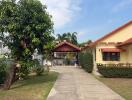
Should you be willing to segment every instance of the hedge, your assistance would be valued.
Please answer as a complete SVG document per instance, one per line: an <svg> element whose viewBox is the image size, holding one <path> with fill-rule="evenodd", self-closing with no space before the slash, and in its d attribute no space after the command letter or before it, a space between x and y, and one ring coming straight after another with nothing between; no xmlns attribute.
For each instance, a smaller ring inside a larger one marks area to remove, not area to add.
<svg viewBox="0 0 132 100"><path fill-rule="evenodd" d="M7 66L7 60L4 58L0 58L0 84L3 84L6 78Z"/></svg>
<svg viewBox="0 0 132 100"><path fill-rule="evenodd" d="M93 70L93 58L92 54L88 52L83 52L85 53L80 53L79 56L79 63L82 67L84 69L89 73L91 73Z"/></svg>
<svg viewBox="0 0 132 100"><path fill-rule="evenodd" d="M107 67L103 65L97 65L98 69L98 72L104 76L104 77L111 78L132 78L132 67L122 67L124 66L120 67L122 66L118 67L112 66L107 66Z"/></svg>

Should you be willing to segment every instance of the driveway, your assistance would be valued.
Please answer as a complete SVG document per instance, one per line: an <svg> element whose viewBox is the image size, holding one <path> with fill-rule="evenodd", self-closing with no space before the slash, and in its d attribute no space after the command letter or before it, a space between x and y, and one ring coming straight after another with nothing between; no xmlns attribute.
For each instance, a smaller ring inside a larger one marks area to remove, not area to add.
<svg viewBox="0 0 132 100"><path fill-rule="evenodd" d="M59 66L61 67L57 66L51 69L60 73L60 74L58 78L49 95L47 99L48 100L125 100L122 97L113 91L101 82L96 79L95 77L90 74L86 72L82 69L73 67L74 66Z"/></svg>

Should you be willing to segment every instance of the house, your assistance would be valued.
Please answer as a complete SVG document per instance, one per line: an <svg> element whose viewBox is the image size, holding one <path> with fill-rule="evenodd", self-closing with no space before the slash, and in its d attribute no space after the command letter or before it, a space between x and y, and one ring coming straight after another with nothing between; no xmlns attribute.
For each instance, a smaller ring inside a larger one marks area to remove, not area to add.
<svg viewBox="0 0 132 100"><path fill-rule="evenodd" d="M53 60L53 64L56 65L74 65L76 63L77 65L78 61L78 54L81 50L78 46L71 43L65 40L63 41L62 42L57 44L53 50L54 55Z"/></svg>
<svg viewBox="0 0 132 100"><path fill-rule="evenodd" d="M132 21L129 21L129 22L118 28L107 34L101 38L94 42L90 44L90 46L92 49L94 64L94 70L97 70L97 64L113 64L128 63L132 63Z"/></svg>

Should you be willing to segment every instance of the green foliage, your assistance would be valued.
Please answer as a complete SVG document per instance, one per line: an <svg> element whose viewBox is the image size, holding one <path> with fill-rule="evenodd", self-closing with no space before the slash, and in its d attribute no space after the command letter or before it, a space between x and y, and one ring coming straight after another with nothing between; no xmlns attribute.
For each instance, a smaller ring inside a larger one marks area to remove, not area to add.
<svg viewBox="0 0 132 100"><path fill-rule="evenodd" d="M57 35L58 39L56 40L59 40L61 42L64 40L66 40L76 45L78 45L77 37L77 33L75 32L72 33L68 32L69 33L65 33L61 35L59 34Z"/></svg>
<svg viewBox="0 0 132 100"><path fill-rule="evenodd" d="M100 64L96 67L98 67L99 74L100 72L104 77L113 78L132 78L132 67L125 67L121 66L123 67L119 66L121 67L117 66L116 67L114 66L107 66L107 67L101 64Z"/></svg>
<svg viewBox="0 0 132 100"><path fill-rule="evenodd" d="M38 76L42 75L44 71L44 67L43 66L39 66L34 68L36 69L34 70L37 76Z"/></svg>
<svg viewBox="0 0 132 100"><path fill-rule="evenodd" d="M72 63L70 62L71 60L67 58L66 57L65 62L66 65L70 65Z"/></svg>
<svg viewBox="0 0 132 100"><path fill-rule="evenodd" d="M18 2L15 0L1 0L0 3L0 39L4 44L4 46L7 46L10 51L11 55L11 57L14 61L19 63L21 67L19 69L18 67L17 75L22 78L26 78L30 71L30 67L32 67L32 61L33 57L32 56L36 49L38 54L42 54L44 58L49 57L46 55L50 54L51 56L51 49L53 48L53 44L52 44L54 39L53 34L53 22L51 21L51 17L47 11L46 10L46 5L42 5L40 1L36 0L19 0Z"/></svg>
<svg viewBox="0 0 132 100"><path fill-rule="evenodd" d="M51 17L46 10L46 6L41 4L40 1L36 0L19 0L19 2L17 2L14 0L4 0L0 1L0 40L2 40L4 44L4 46L8 46L9 50L10 48L12 58L18 61L21 61L32 60L32 55L37 48L38 52L39 53L44 55L46 51L47 52L50 51L52 47L52 42L54 39L53 34L52 36L53 30L53 22L51 21Z"/></svg>
<svg viewBox="0 0 132 100"><path fill-rule="evenodd" d="M44 67L41 65L40 64L38 60L36 59L35 58L33 62L34 62L33 68L32 66L32 71L36 73L37 76L43 75L42 74L44 71Z"/></svg>
<svg viewBox="0 0 132 100"><path fill-rule="evenodd" d="M60 75L56 72L51 72L47 75L44 74L41 76L30 75L28 79L26 80L19 80L12 85L12 89L8 91L4 91L0 90L0 100L46 100L48 95L54 84L56 80L58 75ZM40 96L37 96L38 95Z"/></svg>
<svg viewBox="0 0 132 100"><path fill-rule="evenodd" d="M88 46L91 42L92 44L92 40L88 40L88 41L80 43L79 46L83 47Z"/></svg>
<svg viewBox="0 0 132 100"><path fill-rule="evenodd" d="M27 60L29 61L21 61L19 62L20 66L18 69L17 76L18 74L19 78L23 78L23 79L27 78L29 73L30 73L32 67L34 66L35 62L33 61Z"/></svg>
<svg viewBox="0 0 132 100"><path fill-rule="evenodd" d="M6 77L7 70L8 68L6 60L6 58L0 58L0 84L1 84L5 81Z"/></svg>
<svg viewBox="0 0 132 100"><path fill-rule="evenodd" d="M83 53L80 53L79 56L79 60L80 64L84 70L85 69L88 73L91 73L93 69L93 57L91 53L87 52Z"/></svg>
<svg viewBox="0 0 132 100"><path fill-rule="evenodd" d="M30 71L28 67L24 66L23 66L18 70L20 71L16 74L18 75L20 79L26 79L28 77L29 71Z"/></svg>

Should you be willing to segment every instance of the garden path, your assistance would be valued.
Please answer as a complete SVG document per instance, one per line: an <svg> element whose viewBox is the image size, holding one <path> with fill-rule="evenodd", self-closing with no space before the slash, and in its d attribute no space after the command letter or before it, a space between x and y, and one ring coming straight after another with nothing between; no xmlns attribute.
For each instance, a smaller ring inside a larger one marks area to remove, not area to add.
<svg viewBox="0 0 132 100"><path fill-rule="evenodd" d="M74 66L56 66L51 69L60 73L60 74L49 95L47 99L48 100L124 100L121 96L116 93L101 82L98 80L92 75L86 72L82 69L73 67Z"/></svg>

